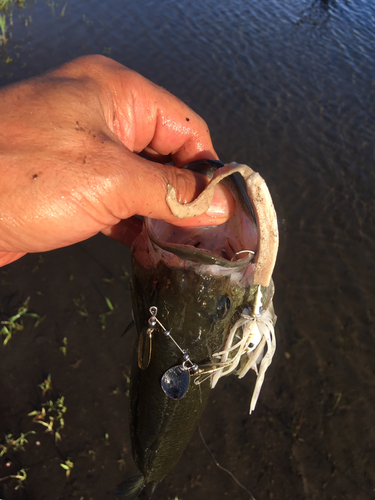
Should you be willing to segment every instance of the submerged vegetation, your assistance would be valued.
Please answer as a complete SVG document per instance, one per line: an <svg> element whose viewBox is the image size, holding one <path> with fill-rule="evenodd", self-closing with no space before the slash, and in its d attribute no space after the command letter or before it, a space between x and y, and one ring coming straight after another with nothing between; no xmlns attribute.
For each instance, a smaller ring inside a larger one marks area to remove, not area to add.
<svg viewBox="0 0 375 500"><path fill-rule="evenodd" d="M20 488L24 488L24 482L25 482L27 478L27 474L25 469L20 469L16 474L12 475L10 475L0 478L0 481L5 481L9 479L15 479L17 482L15 488L14 486L14 490L19 490Z"/></svg>
<svg viewBox="0 0 375 500"><path fill-rule="evenodd" d="M55 439L55 444L61 441L60 431L64 428L65 424L64 418L67 408L64 401L64 395L54 401L50 400L41 404L41 410L36 410L28 413L28 417L33 417L33 422L41 424L46 428L45 431L53 434ZM19 464L19 459L13 460L14 453L25 452L25 445L28 444L28 436L38 434L33 430L23 433L22 431L17 438L14 433L8 432L0 442L0 457L11 457L6 459L6 467L11 467L15 461ZM22 468L15 474L9 474L0 478L0 482L11 480L16 480L14 490L24 488L27 477L27 469ZM47 392L52 390L52 382L50 373L45 380L37 386L42 390L42 398ZM65 471L66 479L69 479L71 471L74 465L69 457L60 465ZM38 440L36 445L41 445Z"/></svg>
<svg viewBox="0 0 375 500"><path fill-rule="evenodd" d="M71 472L71 471L74 466L73 462L68 458L65 462L60 464L60 465L65 471L66 475L66 479L69 479Z"/></svg>
<svg viewBox="0 0 375 500"><path fill-rule="evenodd" d="M36 327L46 318L34 313L28 312L28 305L30 300L29 296L19 308L18 307L17 313L7 319L0 322L0 325L3 325L0 330L0 335L3 335L5 337L3 343L6 346L12 338L14 333L22 331L24 328L23 321L22 317L30 317L35 319L34 327Z"/></svg>
<svg viewBox="0 0 375 500"><path fill-rule="evenodd" d="M64 416L67 409L64 402L65 398L62 396L55 401L50 400L47 402L42 404L42 407L40 411L36 410L29 413L29 416L33 417L33 422L43 425L46 429L45 432L49 432L53 434L55 438L55 442L61 441L61 437L60 432L65 426Z"/></svg>
<svg viewBox="0 0 375 500"><path fill-rule="evenodd" d="M11 49L8 44L12 37L16 24L15 20L19 19L24 26L27 27L32 23L33 19L31 14L32 10L36 3L36 0L26 1L28 0L0 0L0 59L3 59L6 64L10 63L14 60L20 60L20 54L19 50L22 46L17 43ZM65 15L68 3L68 0L64 2L58 3L54 0L43 0L43 3L48 6L53 16L55 16L55 10L59 9L59 14L62 19ZM17 47L17 50L13 52L14 47Z"/></svg>
<svg viewBox="0 0 375 500"><path fill-rule="evenodd" d="M10 433L5 436L4 443L0 443L0 457L12 451L25 451L24 445L28 443L27 436L31 434L35 434L34 430L25 433L21 433L17 439L13 434Z"/></svg>
<svg viewBox="0 0 375 500"><path fill-rule="evenodd" d="M35 434L34 430L25 433L21 433L19 437L17 438L11 433L6 434L3 443L0 443L0 458L11 453L16 453L20 451L25 452L24 446L28 443L27 436L31 434ZM26 480L27 476L26 470L22 468L15 474L10 474L6 476L0 478L0 482L11 480L16 480L14 490L19 490L20 488L24 488L24 484ZM5 466L10 466L13 464L9 461Z"/></svg>
<svg viewBox="0 0 375 500"><path fill-rule="evenodd" d="M117 305L114 306L108 297L105 297L105 300L109 310L107 312L99 314L99 322L101 325L102 330L105 330L106 328L106 318L114 313L117 306Z"/></svg>
<svg viewBox="0 0 375 500"><path fill-rule="evenodd" d="M6 16L2 14L0 14L0 44L4 44L7 42L6 33Z"/></svg>
<svg viewBox="0 0 375 500"><path fill-rule="evenodd" d="M0 46L1 44L5 45L8 41L7 33L8 29L8 23L11 27L13 24L13 12L15 6L21 8L25 7L25 0L0 0Z"/></svg>
<svg viewBox="0 0 375 500"><path fill-rule="evenodd" d="M30 57L34 57L28 52L29 42L39 30L38 28L42 22L44 36L56 41L56 29L60 33L60 24L58 20L64 19L69 23L77 21L81 23L82 29L91 32L96 21L90 17L92 16L82 12L84 1L70 3L69 0L0 0L0 71L7 80L12 80L15 76L12 69L17 67L24 68L28 66ZM113 56L113 47L103 44L98 51L107 56ZM60 36L64 37L67 24L61 27L61 32ZM64 38L60 46L64 47ZM11 67L4 67L4 64ZM72 274L71 279L75 279ZM91 36L88 32L87 36Z"/></svg>

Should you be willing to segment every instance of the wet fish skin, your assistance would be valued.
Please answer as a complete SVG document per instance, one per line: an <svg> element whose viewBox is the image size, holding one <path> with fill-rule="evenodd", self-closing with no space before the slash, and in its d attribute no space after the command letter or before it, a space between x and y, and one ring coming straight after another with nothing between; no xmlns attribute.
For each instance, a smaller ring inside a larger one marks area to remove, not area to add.
<svg viewBox="0 0 375 500"><path fill-rule="evenodd" d="M178 344L188 351L193 362L199 365L210 362L212 354L222 346L226 333L239 316L243 309L243 302L247 303L247 298L229 285L229 277L217 281L211 277L197 275L192 268L185 270L170 269L159 263L151 277L143 276L143 269L138 269L139 264L134 262L134 294L138 299L139 322L145 326L140 331L140 336L146 336L147 322L150 316L149 307L154 304L158 309L158 319L169 330ZM182 361L181 353L159 328L153 337L151 360L149 367L145 370L139 368L136 355L133 356L132 379L130 394L132 419L131 428L134 460L144 475L147 482L159 482L178 461L198 423L211 391L209 379L197 386L191 381L187 394L180 400L176 401L166 397L160 386L160 380L165 371L173 366L180 365ZM231 311L223 319L219 320L218 304L220 308L222 300L217 298L227 296L231 301ZM144 299L147 289L152 293L156 278L159 288L156 299ZM239 301L240 307L234 305Z"/></svg>
<svg viewBox="0 0 375 500"><path fill-rule="evenodd" d="M234 262L199 251L192 247L178 246L161 242L153 236L146 222L142 232L132 248L132 264L133 268L132 289L133 307L139 339L133 357L130 394L131 402L131 435L134 460L141 473L123 482L116 492L119 499L130 500L137 497L150 498L156 486L179 460L197 426L209 397L211 390L209 377L197 386L192 376L188 391L182 399L174 400L167 397L161 388L160 381L167 369L182 364L182 354L159 326L154 329L150 348L147 332L151 306L157 306L157 318L182 348L188 350L191 360L199 366L212 363L212 354L220 351L229 332L246 308L251 308L255 300L256 286L241 287L231 279L232 272L239 272L251 267L249 259ZM140 340L151 351L149 366L139 366L138 349ZM268 287L262 287L262 302L265 309L273 297L273 283ZM221 265L231 270L224 275L216 275L201 270L212 265ZM248 213L249 221L253 219L251 206L241 199L241 208ZM202 167L205 173L216 168L210 162ZM229 181L232 192L239 188ZM174 264L178 261L180 265L171 265L170 254ZM196 271L198 262L200 271Z"/></svg>

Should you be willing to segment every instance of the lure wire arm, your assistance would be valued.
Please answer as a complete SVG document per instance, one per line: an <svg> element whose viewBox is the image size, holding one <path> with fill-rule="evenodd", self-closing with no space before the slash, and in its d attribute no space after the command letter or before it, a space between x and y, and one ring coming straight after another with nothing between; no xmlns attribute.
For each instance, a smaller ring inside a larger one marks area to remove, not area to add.
<svg viewBox="0 0 375 500"><path fill-rule="evenodd" d="M186 349L182 349L176 341L171 334L170 330L166 329L156 316L158 310L156 306L151 306L149 310L151 315L150 319L148 321L149 326L153 329L156 325L156 323L161 327L163 331L165 336L169 338L175 345L179 349L183 356L183 362L181 366L184 370L188 371L190 375L197 373L199 369L198 365L195 364L191 361L189 353ZM189 364L191 366L186 366Z"/></svg>

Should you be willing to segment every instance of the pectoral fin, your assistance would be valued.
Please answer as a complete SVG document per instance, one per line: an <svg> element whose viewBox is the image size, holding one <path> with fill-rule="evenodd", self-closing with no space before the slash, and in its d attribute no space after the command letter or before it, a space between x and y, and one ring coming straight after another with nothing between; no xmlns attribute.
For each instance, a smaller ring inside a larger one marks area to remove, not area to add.
<svg viewBox="0 0 375 500"><path fill-rule="evenodd" d="M145 486L145 480L143 474L136 474L138 475L131 476L125 480L120 484L118 486L115 492L115 496L120 500L134 500L139 494Z"/></svg>

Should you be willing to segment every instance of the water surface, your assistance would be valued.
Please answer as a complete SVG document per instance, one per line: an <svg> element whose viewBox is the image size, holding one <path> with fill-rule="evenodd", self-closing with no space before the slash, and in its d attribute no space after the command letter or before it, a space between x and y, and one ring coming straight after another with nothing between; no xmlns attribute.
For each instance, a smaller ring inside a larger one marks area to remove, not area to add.
<svg viewBox="0 0 375 500"><path fill-rule="evenodd" d="M291 0L287 2L244 0L173 1L169 0L44 2L39 0L14 9L9 44L0 48L0 85L30 77L82 54L103 53L136 70L181 98L206 119L221 160L247 163L260 172L272 192L279 219L281 242L275 275L278 322L278 352L268 373L255 414L248 418L247 411L253 379L238 380L229 378L214 393L212 404L202 423L203 434L221 464L231 469L258 499L373 499L375 489L373 411L375 403L374 357L375 353L374 312L375 286L375 183L374 154L375 104L375 4L370 0ZM203 455L203 445L197 435L179 465L157 490L156 498L202 498L249 497ZM106 475L97 464L98 473L76 479L68 489L57 470L55 482L62 481L60 498L68 498L68 491L97 498L111 498L112 485L131 469L130 444L122 409L115 410L120 443L112 443L106 467L112 471ZM56 262L64 258L67 273L83 252L90 256L85 272L75 269L79 286L101 280L103 268L115 276L125 258L117 247L106 253L106 242L100 239L44 256L50 279ZM23 274L17 285L2 285L2 297L35 295L37 288L31 270L39 256L31 256L8 267L2 281L8 283ZM62 271L56 272L54 290L38 304L55 315L54 332L65 330L65 312L52 297L57 288L69 295ZM44 498L37 480L30 471L30 498ZM118 332L124 319L118 314L111 356L118 355ZM116 461L125 447L126 469L119 472ZM14 357L6 365L13 374L20 362ZM2 409L13 418L16 410L3 402ZM46 283L46 270L40 265L40 286ZM61 377L60 392L69 391ZM123 314L130 315L129 302Z"/></svg>

